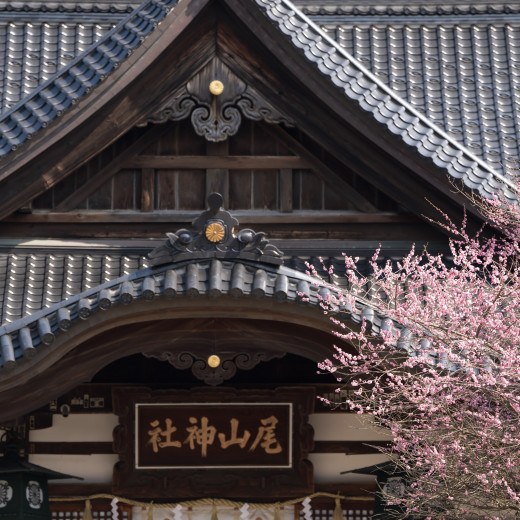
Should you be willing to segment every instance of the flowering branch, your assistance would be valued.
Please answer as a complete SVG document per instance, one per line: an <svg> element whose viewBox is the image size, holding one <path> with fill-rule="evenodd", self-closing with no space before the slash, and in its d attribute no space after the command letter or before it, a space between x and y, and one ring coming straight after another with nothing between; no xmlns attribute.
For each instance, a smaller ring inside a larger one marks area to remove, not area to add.
<svg viewBox="0 0 520 520"><path fill-rule="evenodd" d="M520 517L520 270L519 265L520 207L498 197L489 200L472 197L497 233L490 238L481 233L474 237L468 235L465 222L459 227L444 214L442 225L452 236L449 257L412 250L402 261L381 265L377 262L378 250L372 259L370 276L363 276L357 268L358 258L344 257L349 290L341 292L336 288L322 304L326 312L356 312L361 308L380 325L374 328L366 316L356 328L333 314L332 319L341 330L337 335L357 347L357 354L352 354L337 347L334 358L325 361L319 366L355 388L348 403L353 411L373 414L377 425L391 431L394 441L393 446L385 450L410 483L405 496L386 496L387 502L399 506L404 515L425 518L507 519Z"/></svg>

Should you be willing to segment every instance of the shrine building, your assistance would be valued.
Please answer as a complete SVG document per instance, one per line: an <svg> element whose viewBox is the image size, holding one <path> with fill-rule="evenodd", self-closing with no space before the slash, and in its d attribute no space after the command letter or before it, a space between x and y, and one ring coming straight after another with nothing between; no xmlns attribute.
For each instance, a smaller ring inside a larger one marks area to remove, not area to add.
<svg viewBox="0 0 520 520"><path fill-rule="evenodd" d="M387 461L377 450L392 440L344 405L350 389L316 367L335 353L335 344L352 353L356 348L334 336L334 326L319 304L334 291L348 291L343 254L359 257L366 274L374 252L381 244L380 261L402 258L414 244L435 253L447 251L447 237L434 223L440 211L460 221L466 206L469 229L478 229L482 219L460 190L489 196L500 191L508 197L519 154L520 58L520 2L383 0L95 0L50 1L8 0L0 3L0 401L1 447L22 463L48 468L49 489L31 476L18 507L14 480L0 468L0 518L195 520L340 520L370 520L374 511L375 476L361 471ZM362 300L355 309L340 309L340 317L355 328L365 319L377 335L382 321ZM18 445L9 453L7 439L16 435ZM309 274L314 265L322 278Z"/></svg>

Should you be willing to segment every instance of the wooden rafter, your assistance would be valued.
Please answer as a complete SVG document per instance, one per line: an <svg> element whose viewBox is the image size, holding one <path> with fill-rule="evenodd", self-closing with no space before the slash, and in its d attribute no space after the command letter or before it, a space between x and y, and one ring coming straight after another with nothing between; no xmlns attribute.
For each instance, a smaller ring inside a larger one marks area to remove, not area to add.
<svg viewBox="0 0 520 520"><path fill-rule="evenodd" d="M87 183L56 206L55 212L65 212L73 210L80 203L102 186L108 180L121 170L123 164L134 157L157 139L167 130L167 125L153 125L150 129L116 157L91 178Z"/></svg>

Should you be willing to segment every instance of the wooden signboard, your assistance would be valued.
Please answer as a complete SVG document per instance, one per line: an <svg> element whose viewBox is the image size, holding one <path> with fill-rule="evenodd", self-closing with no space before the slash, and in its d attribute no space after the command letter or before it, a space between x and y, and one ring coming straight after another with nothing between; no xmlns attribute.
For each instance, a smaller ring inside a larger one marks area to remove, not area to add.
<svg viewBox="0 0 520 520"><path fill-rule="evenodd" d="M290 468L292 463L292 403L235 403L221 404L193 403L135 404L135 469L231 468Z"/></svg>
<svg viewBox="0 0 520 520"><path fill-rule="evenodd" d="M312 427L308 423L308 414L312 412L315 398L314 389L305 387L286 387L274 390L238 390L226 388L203 388L186 391L155 391L142 387L114 387L112 398L115 413L119 415L119 425L114 432L114 447L120 458L114 469L113 493L151 499L185 499L198 497L257 498L285 498L313 493L312 465L306 458L313 445Z"/></svg>

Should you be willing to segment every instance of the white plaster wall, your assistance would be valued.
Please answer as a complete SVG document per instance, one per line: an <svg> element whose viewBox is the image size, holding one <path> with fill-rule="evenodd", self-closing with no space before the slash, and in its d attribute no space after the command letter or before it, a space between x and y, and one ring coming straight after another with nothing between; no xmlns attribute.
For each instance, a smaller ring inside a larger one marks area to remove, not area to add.
<svg viewBox="0 0 520 520"><path fill-rule="evenodd" d="M113 430L118 423L117 415L111 414L72 414L66 417L57 414L53 416L53 427L44 429L31 431L29 438L31 442L79 442L83 441L98 442L103 442L112 441L112 434Z"/></svg>
<svg viewBox="0 0 520 520"><path fill-rule="evenodd" d="M310 415L309 421L315 431L314 440L319 441L338 441L342 440L366 442L391 439L389 433L375 427L370 416L365 416L349 413L323 413ZM376 454L364 455L347 455L339 453L330 454L324 453L309 454L309 460L314 464L314 482L366 482L370 477L353 473L341 474L342 472L365 467L381 463L387 460L385 456Z"/></svg>
<svg viewBox="0 0 520 520"><path fill-rule="evenodd" d="M53 427L45 429L31 431L29 437L30 442L112 442L112 430L118 423L117 416L112 414L71 414L67 418L57 414L53 416ZM47 455L39 454L29 456L29 461L47 468L82 478L84 483L111 483L113 468L119 456L98 454L90 455ZM64 483L76 483L81 481L70 479L60 481Z"/></svg>
<svg viewBox="0 0 520 520"><path fill-rule="evenodd" d="M331 441L348 440L350 441L387 440L391 438L389 434L383 430L375 427L370 416L347 413L322 413L318 414L310 414L309 421L314 429L314 439L321 441Z"/></svg>
<svg viewBox="0 0 520 520"><path fill-rule="evenodd" d="M334 453L336 454L310 454L308 459L312 462L314 469L314 480L318 483L337 483L360 482L366 482L373 479L369 476L352 473L342 474L343 472L370 466L384 462L388 460L386 456L377 454L361 455L349 455Z"/></svg>
<svg viewBox="0 0 520 520"><path fill-rule="evenodd" d="M39 455L29 455L29 461L40 466L74 476L83 478L83 483L110 483L112 480L113 467L118 459L117 455L106 455L101 454L91 455ZM65 479L58 481L61 483L81 483L76 479Z"/></svg>

